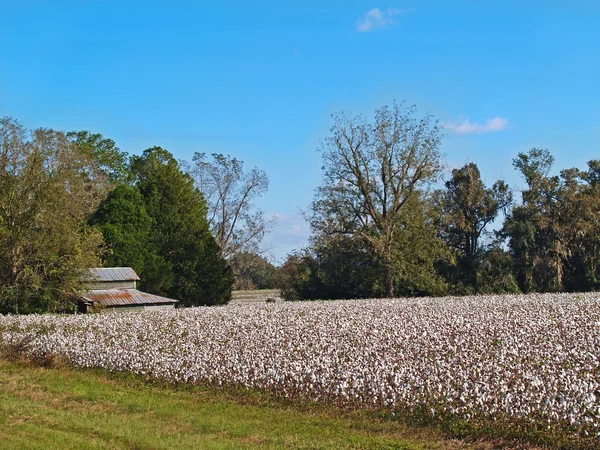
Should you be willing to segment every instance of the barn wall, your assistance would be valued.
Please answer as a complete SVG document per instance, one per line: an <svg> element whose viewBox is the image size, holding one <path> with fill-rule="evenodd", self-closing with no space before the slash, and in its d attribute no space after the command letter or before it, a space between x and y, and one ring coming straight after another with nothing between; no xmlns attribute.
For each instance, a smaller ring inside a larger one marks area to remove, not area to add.
<svg viewBox="0 0 600 450"><path fill-rule="evenodd" d="M168 309L172 309L176 306L173 304L167 304L163 305L143 305L127 306L111 307L107 307L101 310L103 312L120 312L143 311L152 311Z"/></svg>
<svg viewBox="0 0 600 450"><path fill-rule="evenodd" d="M122 312L140 311L144 311L144 305L137 305L135 306L131 306L111 307L107 307L102 309L101 311L110 313L117 312L117 313Z"/></svg>
<svg viewBox="0 0 600 450"><path fill-rule="evenodd" d="M104 282L99 282L89 283L86 287L87 289L94 290L119 289L136 289L136 281L106 281Z"/></svg>
<svg viewBox="0 0 600 450"><path fill-rule="evenodd" d="M175 306L174 304L168 304L166 305L147 305L145 306L145 310L149 311L154 310L173 309Z"/></svg>

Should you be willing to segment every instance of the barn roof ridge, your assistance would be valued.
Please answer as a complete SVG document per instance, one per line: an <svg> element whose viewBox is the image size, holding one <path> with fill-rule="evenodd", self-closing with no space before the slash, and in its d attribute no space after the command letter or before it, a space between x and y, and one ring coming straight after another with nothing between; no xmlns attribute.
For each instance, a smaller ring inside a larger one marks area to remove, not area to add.
<svg viewBox="0 0 600 450"><path fill-rule="evenodd" d="M87 273L84 277L86 281L140 281L140 278L132 267L99 267L97 268L89 268Z"/></svg>
<svg viewBox="0 0 600 450"><path fill-rule="evenodd" d="M143 292L136 289L95 289L86 291L81 295L84 301L92 304L97 303L106 306L129 306L134 305L163 304L178 303L178 300Z"/></svg>

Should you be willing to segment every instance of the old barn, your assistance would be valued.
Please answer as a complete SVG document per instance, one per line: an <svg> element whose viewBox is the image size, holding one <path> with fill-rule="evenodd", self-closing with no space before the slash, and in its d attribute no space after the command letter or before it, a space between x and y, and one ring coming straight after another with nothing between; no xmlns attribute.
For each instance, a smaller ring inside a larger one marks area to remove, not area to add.
<svg viewBox="0 0 600 450"><path fill-rule="evenodd" d="M131 267L115 267L113 268L91 268L85 278L88 290L82 293L79 303L79 312L86 313L92 307L116 311L151 310L174 308L178 301L173 299L143 292L137 289L137 283L141 279Z"/></svg>

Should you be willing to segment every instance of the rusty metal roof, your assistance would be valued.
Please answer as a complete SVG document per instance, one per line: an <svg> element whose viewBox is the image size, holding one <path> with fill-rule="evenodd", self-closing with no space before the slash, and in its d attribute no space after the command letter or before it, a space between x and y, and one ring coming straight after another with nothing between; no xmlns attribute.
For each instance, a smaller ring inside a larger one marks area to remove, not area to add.
<svg viewBox="0 0 600 450"><path fill-rule="evenodd" d="M135 289L110 289L106 290L92 290L84 292L82 296L83 300L89 302L96 303L103 306L125 306L153 304L166 304L177 303L179 300L176 300L139 291Z"/></svg>
<svg viewBox="0 0 600 450"><path fill-rule="evenodd" d="M131 267L113 267L109 268L90 268L89 272L85 278L88 281L140 281L139 277Z"/></svg>

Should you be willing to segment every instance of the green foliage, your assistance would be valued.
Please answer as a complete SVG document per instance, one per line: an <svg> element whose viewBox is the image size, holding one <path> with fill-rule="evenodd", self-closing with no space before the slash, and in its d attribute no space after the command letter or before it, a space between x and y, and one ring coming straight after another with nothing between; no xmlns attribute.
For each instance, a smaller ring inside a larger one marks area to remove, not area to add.
<svg viewBox="0 0 600 450"><path fill-rule="evenodd" d="M554 158L550 153L548 149L533 148L527 153L520 152L517 157L513 159L513 166L520 171L528 186L528 190L523 192L523 204L529 204L539 202L548 190L550 180L548 176L554 162Z"/></svg>
<svg viewBox="0 0 600 450"><path fill-rule="evenodd" d="M318 271L318 263L314 256L310 255L308 250L306 250L289 254L286 260L278 272L278 286L281 292L281 296L286 300L295 300L318 299L323 291Z"/></svg>
<svg viewBox="0 0 600 450"><path fill-rule="evenodd" d="M362 240L346 236L335 236L329 238L323 237L315 240L314 252L316 265L312 269L312 273L318 277L318 291L314 293L314 298L327 299L358 298L366 298L384 295L385 280L382 276L381 264L378 258Z"/></svg>
<svg viewBox="0 0 600 450"><path fill-rule="evenodd" d="M527 184L527 189L523 191L523 203L515 208L507 218L501 234L508 238L509 249L514 260L515 274L521 290L526 292L534 290L542 292L553 291L576 291L595 290L600 288L599 280L600 194L598 183L600 163L594 160L589 162L587 173L574 168L562 170L559 175L549 176L553 158L547 150L533 148L526 154L520 153L513 164L522 174Z"/></svg>
<svg viewBox="0 0 600 450"><path fill-rule="evenodd" d="M508 243L511 254L514 261L514 268L515 276L521 291L526 293L531 292L534 288L532 274L531 270L533 266L533 254L536 244L536 222L532 216L533 212L523 206L516 206L505 220L502 231L502 235L508 238Z"/></svg>
<svg viewBox="0 0 600 450"><path fill-rule="evenodd" d="M518 283L523 292L534 290L543 292L560 290L562 288L563 258L566 254L565 240L560 239L558 235L562 230L558 215L560 204L557 200L561 195L561 182L558 176L549 177L554 159L547 149L532 148L528 153L520 153L513 161L514 167L520 171L527 184L527 189L522 192L522 205L515 207L505 221L503 234L508 237L508 244L514 259Z"/></svg>
<svg viewBox="0 0 600 450"><path fill-rule="evenodd" d="M173 279L171 266L159 252L158 246L153 239L153 221L147 213L143 198L136 186L120 185L114 189L100 205L90 222L94 226L102 232L108 250L103 257L104 266L111 267L132 267L141 278L140 288L145 289L147 284L153 290L166 292L173 285Z"/></svg>
<svg viewBox="0 0 600 450"><path fill-rule="evenodd" d="M428 186L441 171L440 147L442 131L430 116L415 120L413 108L395 105L377 110L372 123L359 116L335 115L330 137L322 144L324 181L317 190L310 219L314 232L309 249L290 255L279 271L256 251L269 225L260 211L252 209L250 200L266 191L269 179L262 170L244 171L242 162L229 156L196 154L187 174L169 152L156 146L130 159L111 139L86 131L62 133L44 129L29 131L11 119L0 120L0 312L66 311L73 307L85 268L99 265L99 257L107 266L131 266L141 275L143 290L179 299L182 305L223 304L229 300L234 277L237 289L266 289L279 286L285 299L322 299L474 293L600 290L600 160L590 160L586 171L570 168L550 176L554 159L548 150L535 148L514 158L513 164L526 181L521 203L511 208L494 242L488 226L513 202L511 192L502 180L486 187L474 162L454 170L444 189L429 195Z"/></svg>
<svg viewBox="0 0 600 450"><path fill-rule="evenodd" d="M86 225L86 221L106 194L109 184L91 156L72 143L65 134L47 129L27 130L15 121L5 118L0 121L0 312L22 313L72 310L81 282L81 276L85 268L98 265L98 254L102 238L100 233Z"/></svg>
<svg viewBox="0 0 600 450"><path fill-rule="evenodd" d="M339 235L328 236L323 234L313 237L311 248L300 253L290 256L279 271L280 288L285 299L322 299L367 298L380 297L386 294L386 267L381 258L366 241L358 237ZM398 219L399 223L394 237L393 252L394 295L399 296L430 295L444 295L448 290L448 286L436 269L440 261L448 261L450 257L448 249L438 237L433 219L434 209L416 193L408 198Z"/></svg>
<svg viewBox="0 0 600 450"><path fill-rule="evenodd" d="M143 199L146 211L152 221L150 242L157 247L158 253L171 268L170 275L157 273L157 278L145 280L145 288L152 292L180 300L182 306L221 304L230 300L233 281L231 269L223 258L219 257L219 249L209 229L206 216L207 206L202 194L196 189L190 176L182 172L178 163L169 152L159 147L155 147L144 151L143 156L136 156L131 159L131 171ZM169 287L164 284L165 276L173 280Z"/></svg>
<svg viewBox="0 0 600 450"><path fill-rule="evenodd" d="M513 272L514 268L513 260L510 254L496 245L484 251L481 256L481 263L477 275L476 285L479 293L486 294L494 294L507 293L512 294L520 292L519 286Z"/></svg>
<svg viewBox="0 0 600 450"><path fill-rule="evenodd" d="M80 152L86 155L94 164L99 171L112 182L122 182L127 180L129 176L128 163L128 156L126 152L122 152L111 139L105 138L100 134L87 131L73 131L66 134L67 138L76 145Z"/></svg>
<svg viewBox="0 0 600 450"><path fill-rule="evenodd" d="M512 195L507 186L502 180L496 181L491 188L487 188L481 180L479 169L475 163L469 163L459 169L454 169L450 180L446 182L446 191L437 194L441 197L441 206L443 210L443 218L442 231L447 244L457 252L457 266L446 268L446 272L453 284L460 286L470 292L477 292L487 289L487 285L480 285L484 249L481 240L488 235L487 226L494 221L500 212L505 210L512 202ZM488 272L485 279L492 273Z"/></svg>
<svg viewBox="0 0 600 450"><path fill-rule="evenodd" d="M330 137L325 140L322 148L323 164L323 182L316 192L312 207L311 225L317 233L351 235L368 243L373 251L380 259L385 277L385 294L388 298L394 295L395 270L397 265L394 241L397 230L402 223L401 214L410 197L439 177L442 167L439 149L443 131L429 114L420 119L414 118L415 108L394 104L391 108L385 106L376 111L374 121L368 123L362 116L350 117L343 113L335 115Z"/></svg>
<svg viewBox="0 0 600 450"><path fill-rule="evenodd" d="M266 289L272 289L276 287L277 268L261 255L253 252L239 252L232 256L229 263L232 268L235 279L235 285L234 289L239 290Z"/></svg>
<svg viewBox="0 0 600 450"><path fill-rule="evenodd" d="M437 226L439 219L439 211L433 203L432 199L417 192L408 197L398 218L399 225L396 230L393 245L394 257L395 295L400 296L429 295L445 295L449 288L446 281L437 270L441 264L449 265L453 263L453 256L448 246L439 236L439 230Z"/></svg>

